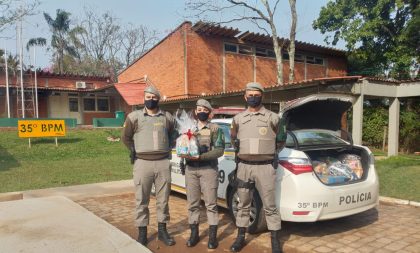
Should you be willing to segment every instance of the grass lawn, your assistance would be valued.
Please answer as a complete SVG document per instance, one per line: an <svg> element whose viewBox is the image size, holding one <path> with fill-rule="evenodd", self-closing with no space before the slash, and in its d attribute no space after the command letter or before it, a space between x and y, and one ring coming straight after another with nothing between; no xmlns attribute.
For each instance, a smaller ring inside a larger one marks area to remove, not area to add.
<svg viewBox="0 0 420 253"><path fill-rule="evenodd" d="M126 179L132 178L132 168L129 160L128 151L122 142L113 142L107 141L107 137L112 135L120 137L120 129L104 130L71 130L67 132L67 136L58 139L59 147L55 146L54 138L41 138L31 139L33 147L29 148L27 139L19 139L17 136L17 130L7 131L0 131L0 192L19 191L24 190L101 182Z"/></svg>
<svg viewBox="0 0 420 253"><path fill-rule="evenodd" d="M408 155L399 155L401 156L387 158L382 160L376 161L376 167L380 181L380 195L385 196L416 201L420 203L420 156Z"/></svg>

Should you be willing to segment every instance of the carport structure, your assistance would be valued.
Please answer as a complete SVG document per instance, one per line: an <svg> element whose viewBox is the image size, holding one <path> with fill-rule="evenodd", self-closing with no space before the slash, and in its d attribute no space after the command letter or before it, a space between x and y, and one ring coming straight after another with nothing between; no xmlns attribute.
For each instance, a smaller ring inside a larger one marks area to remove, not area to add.
<svg viewBox="0 0 420 253"><path fill-rule="evenodd" d="M320 78L285 84L284 86L274 85L265 87L264 102L266 106L274 111L279 111L282 102L293 100L313 94L322 93L332 93L349 94L355 96L355 103L353 107L352 120L352 133L354 144L362 145L363 107L363 102L367 99L375 99L386 98L390 99L388 130L388 156L398 155L399 134L400 99L410 97L416 97L420 96L420 80L393 81L382 79L357 76L343 76L345 77ZM244 89L237 90L185 98L170 99L160 102L163 109L173 111L179 108L193 108L197 99L202 98L209 100L212 105L216 107L235 106L244 106Z"/></svg>

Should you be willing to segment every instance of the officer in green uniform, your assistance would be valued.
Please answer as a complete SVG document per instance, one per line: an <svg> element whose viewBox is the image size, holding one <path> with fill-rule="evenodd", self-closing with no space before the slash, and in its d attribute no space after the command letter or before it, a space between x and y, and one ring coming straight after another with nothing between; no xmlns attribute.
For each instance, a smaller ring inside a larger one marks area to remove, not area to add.
<svg viewBox="0 0 420 253"><path fill-rule="evenodd" d="M166 245L171 246L175 244L175 240L169 236L166 226L170 219L168 202L171 188L170 153L175 139L177 135L175 128L175 120L170 113L161 110L158 106L160 94L156 88L149 86L144 90L144 102L145 106L143 109L134 111L129 114L124 124L122 135L122 139L125 145L131 150L135 149L135 159L133 171L133 178L135 186L136 210L136 214L135 223L139 231L138 242L147 246L147 226L149 223L149 210L148 208L152 186L154 183L156 194L156 202L158 225L158 239L164 242Z"/></svg>
<svg viewBox="0 0 420 253"><path fill-rule="evenodd" d="M231 247L231 251L235 252L239 252L245 244L245 234L246 230L249 225L249 215L252 198L253 186L257 189L262 200L268 228L271 232L271 236L272 252L276 253L281 252L281 248L278 236L281 228L281 220L279 211L276 206L275 199L276 170L278 161L277 156L279 151L283 148L286 138L285 126L283 122L276 113L268 110L262 105L263 87L258 83L249 83L246 87L246 92L244 97L248 105L247 110L236 115L232 121L231 130L232 144L235 140L239 140L238 161L237 180L239 201L236 222L238 229L238 234L236 239Z"/></svg>
<svg viewBox="0 0 420 253"><path fill-rule="evenodd" d="M217 200L218 178L218 158L224 154L225 140L222 129L216 124L209 122L209 115L213 109L209 102L203 99L199 99L196 104L196 108L195 113L197 117L196 126L197 131L194 133L198 140L200 154L198 158L183 156L186 160L187 165L185 173L187 199L188 203L188 218L191 230L191 234L187 244L188 247L194 247L199 241L199 222L201 194L202 192L207 212L207 218L209 226L209 234L208 249L214 249L218 247L217 235L218 221Z"/></svg>

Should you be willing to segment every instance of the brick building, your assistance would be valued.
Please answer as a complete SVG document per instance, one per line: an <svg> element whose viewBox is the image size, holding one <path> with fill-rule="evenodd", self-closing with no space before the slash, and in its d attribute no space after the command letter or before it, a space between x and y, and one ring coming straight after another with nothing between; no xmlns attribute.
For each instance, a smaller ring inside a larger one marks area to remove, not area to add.
<svg viewBox="0 0 420 253"><path fill-rule="evenodd" d="M184 22L147 52L120 73L118 77L119 82L130 83L146 76L159 88L164 98L169 99L237 90L243 88L247 82L256 81L268 86L276 84L276 62L271 37L264 35L248 32L242 32L237 29L199 22L194 25L190 22ZM342 76L347 74L346 56L344 51L303 42L296 41L295 81ZM287 52L283 52L284 60L284 81L288 82L289 69Z"/></svg>
<svg viewBox="0 0 420 253"><path fill-rule="evenodd" d="M37 72L38 98L38 112L39 118L76 118L78 124L82 124L91 125L93 118L115 118L115 111L121 110L126 111L131 110L132 101L127 101L121 97L119 91L121 84L112 84L108 77L89 76L65 74L57 74L42 71ZM36 118L36 100L34 84L35 80L34 72L25 72L23 76L25 118ZM23 118L19 75L18 73L9 77L10 114L11 118ZM8 115L7 109L6 88L6 83L5 72L0 73L0 118L6 118ZM136 83L128 84L134 94L142 95L145 84L141 80ZM128 86L123 86L122 91Z"/></svg>

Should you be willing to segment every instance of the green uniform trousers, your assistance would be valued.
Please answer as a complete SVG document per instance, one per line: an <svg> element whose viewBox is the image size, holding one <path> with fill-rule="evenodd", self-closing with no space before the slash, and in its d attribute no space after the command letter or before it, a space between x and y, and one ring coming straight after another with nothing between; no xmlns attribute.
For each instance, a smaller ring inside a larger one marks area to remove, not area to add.
<svg viewBox="0 0 420 253"><path fill-rule="evenodd" d="M156 207L157 219L159 223L168 223L170 219L168 202L171 188L171 181L170 160L166 159L152 161L148 160L138 159L135 162L133 172L133 176L135 187L136 209L135 225L138 227L143 226L147 226L149 223L149 204L151 191L153 184L155 185L156 201Z"/></svg>
<svg viewBox="0 0 420 253"><path fill-rule="evenodd" d="M207 216L207 220L209 225L218 225L217 193L218 183L218 169L210 166L203 166L199 167L187 166L185 174L186 185L186 189L188 205L188 218L189 224L198 224L200 216L200 208L201 194L202 192L205 204Z"/></svg>
<svg viewBox="0 0 420 253"><path fill-rule="evenodd" d="M281 230L281 218L275 202L275 194L276 172L271 164L263 165L251 165L239 163L238 167L237 176L240 180L247 182L250 180L255 182L255 187L258 191L262 201L267 223L268 229L273 231L274 230ZM249 216L253 193L252 190L244 188L238 188L238 194L239 198L238 211L236 219L236 225L239 227L248 227L249 225L250 216Z"/></svg>

